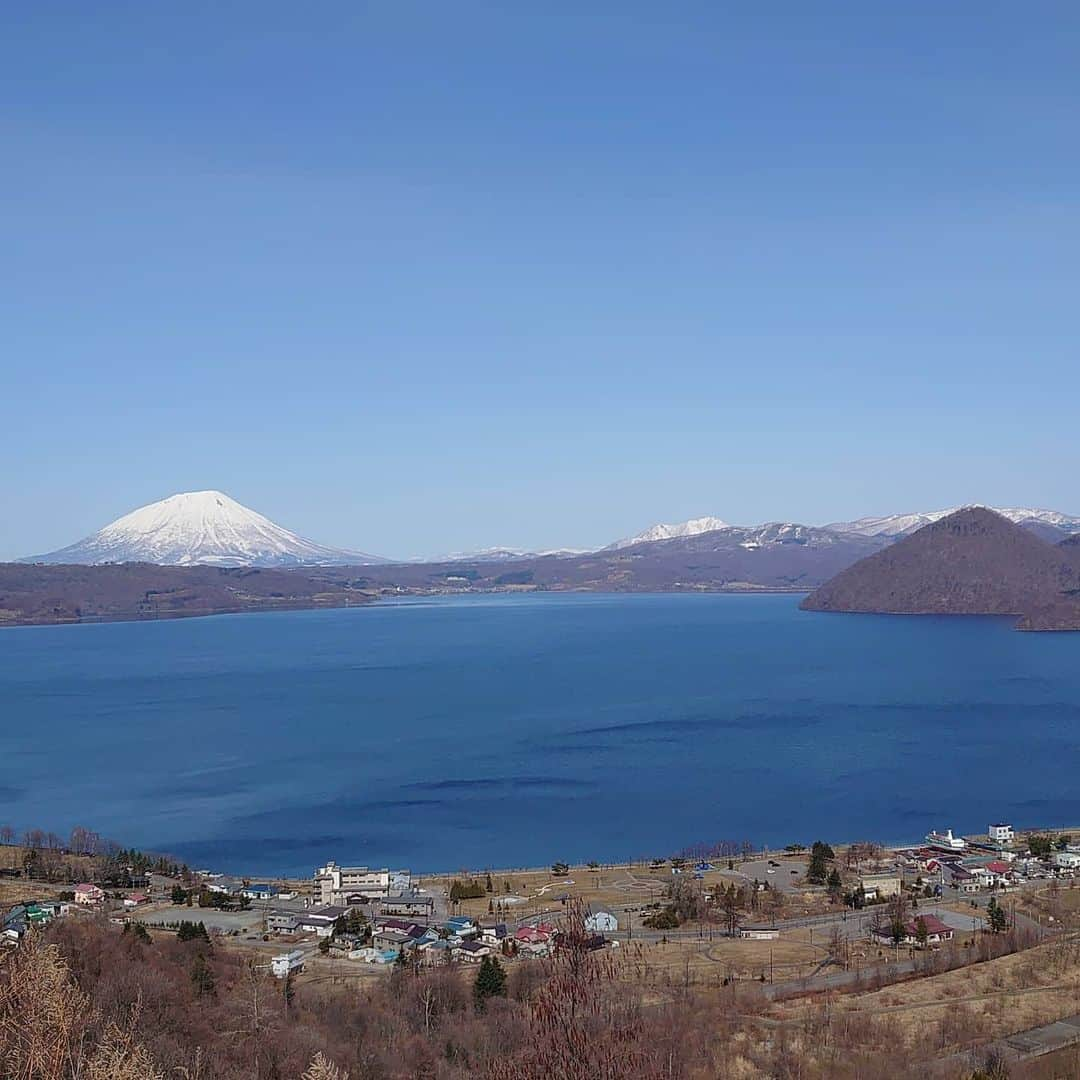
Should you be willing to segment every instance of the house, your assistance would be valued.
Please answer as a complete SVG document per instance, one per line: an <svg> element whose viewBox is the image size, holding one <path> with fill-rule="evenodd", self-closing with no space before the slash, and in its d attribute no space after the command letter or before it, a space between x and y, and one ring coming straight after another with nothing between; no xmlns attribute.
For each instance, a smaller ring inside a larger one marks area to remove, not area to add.
<svg viewBox="0 0 1080 1080"><path fill-rule="evenodd" d="M410 943L415 940L408 933L394 929L381 929L372 934L372 944L376 949L400 951L405 943Z"/></svg>
<svg viewBox="0 0 1080 1080"><path fill-rule="evenodd" d="M266 917L266 930L270 933L289 935L297 933L301 927L301 919L293 912L269 912Z"/></svg>
<svg viewBox="0 0 1080 1080"><path fill-rule="evenodd" d="M81 905L91 906L103 902L105 898L105 892L99 886L89 883L76 884L74 891L75 902Z"/></svg>
<svg viewBox="0 0 1080 1080"><path fill-rule="evenodd" d="M902 891L902 879L899 875L891 874L867 874L862 877L860 885L865 900L871 901L878 900L897 895Z"/></svg>
<svg viewBox="0 0 1080 1080"><path fill-rule="evenodd" d="M389 915L415 915L430 919L434 916L435 901L432 896L415 892L389 894L379 905L380 911Z"/></svg>
<svg viewBox="0 0 1080 1080"><path fill-rule="evenodd" d="M363 939L362 935L351 933L339 933L334 935L330 943L330 948L331 952L343 952L348 953L363 947Z"/></svg>
<svg viewBox="0 0 1080 1080"><path fill-rule="evenodd" d="M290 952L273 957L271 961L271 970L273 975L278 978L285 978L289 975L302 971L304 964L304 952L298 949Z"/></svg>
<svg viewBox="0 0 1080 1080"><path fill-rule="evenodd" d="M507 926L503 923L492 924L482 924L480 930L480 940L493 948L499 948L508 937L508 931Z"/></svg>
<svg viewBox="0 0 1080 1080"><path fill-rule="evenodd" d="M618 930L618 921L615 915L606 910L599 909L584 917L584 929L591 933L606 933Z"/></svg>
<svg viewBox="0 0 1080 1080"><path fill-rule="evenodd" d="M514 940L521 944L533 945L538 944L546 945L550 939L550 935L536 927L525 926L518 929L514 935Z"/></svg>
<svg viewBox="0 0 1080 1080"><path fill-rule="evenodd" d="M463 960L470 962L478 962L487 956L491 955L492 949L481 941L465 940L454 951L455 956Z"/></svg>
<svg viewBox="0 0 1080 1080"><path fill-rule="evenodd" d="M1080 868L1080 853L1071 852L1066 850L1057 852L1052 856L1052 861L1055 866L1060 869L1075 869Z"/></svg>
<svg viewBox="0 0 1080 1080"><path fill-rule="evenodd" d="M447 963L452 958L454 947L448 940L437 939L423 946L422 958L425 964L434 965Z"/></svg>
<svg viewBox="0 0 1080 1080"><path fill-rule="evenodd" d="M242 880L231 877L220 876L214 879L206 881L205 886L209 892L217 893L228 896L233 896L240 895L244 888L244 884Z"/></svg>
<svg viewBox="0 0 1080 1080"><path fill-rule="evenodd" d="M988 826L988 836L991 841L1000 844L1011 844L1015 839L1015 833L1011 824L1000 823L996 824L992 824Z"/></svg>
<svg viewBox="0 0 1080 1080"><path fill-rule="evenodd" d="M475 936L478 932L478 928L471 918L467 916L455 916L447 919L444 925L444 929L451 935L463 936Z"/></svg>
<svg viewBox="0 0 1080 1080"><path fill-rule="evenodd" d="M921 922L926 934L926 945L930 946L953 940L956 931L934 915L928 914L918 916L904 924L900 944L913 947L921 947L919 940ZM896 944L892 928L888 925L880 924L872 929L871 936L880 943Z"/></svg>
<svg viewBox="0 0 1080 1080"><path fill-rule="evenodd" d="M375 919L375 926L379 929L396 930L416 936L425 931L427 927L413 921L404 919L390 917L388 918L380 917Z"/></svg>
<svg viewBox="0 0 1080 1080"><path fill-rule="evenodd" d="M779 938L780 932L778 928L770 926L745 926L739 928L739 938L746 940L775 940Z"/></svg>
<svg viewBox="0 0 1080 1080"><path fill-rule="evenodd" d="M942 875L943 882L958 891L964 893L974 893L979 891L980 883L971 870L958 863L943 863L940 868Z"/></svg>
<svg viewBox="0 0 1080 1080"><path fill-rule="evenodd" d="M148 903L150 899L145 893L133 893L124 898L123 903L125 908L135 908Z"/></svg>
<svg viewBox="0 0 1080 1080"><path fill-rule="evenodd" d="M336 904L348 902L346 898L351 895L366 897L386 897L393 893L409 892L411 888L411 872L407 870L392 871L387 868L373 869L365 866L342 867L330 860L325 866L316 870L313 879L315 898L322 904Z"/></svg>
<svg viewBox="0 0 1080 1080"><path fill-rule="evenodd" d="M246 885L241 890L241 895L252 900L260 900L267 901L278 896L278 890L273 885L262 883Z"/></svg>
<svg viewBox="0 0 1080 1080"><path fill-rule="evenodd" d="M320 937L329 937L333 932L335 924L340 917L347 913L347 908L330 906L310 909L299 914L301 930L307 933L314 933Z"/></svg>

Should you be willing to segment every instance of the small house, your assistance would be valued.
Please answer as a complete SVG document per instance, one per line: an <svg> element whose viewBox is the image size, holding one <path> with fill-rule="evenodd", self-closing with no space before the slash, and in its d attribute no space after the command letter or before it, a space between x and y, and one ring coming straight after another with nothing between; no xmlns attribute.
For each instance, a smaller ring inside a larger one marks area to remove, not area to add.
<svg viewBox="0 0 1080 1080"><path fill-rule="evenodd" d="M256 883L245 886L241 889L241 895L252 900L261 900L265 901L276 898L278 894L278 890L272 885L264 883Z"/></svg>
<svg viewBox="0 0 1080 1080"><path fill-rule="evenodd" d="M912 947L922 947L920 940L920 929L925 933L925 945L930 946L953 940L956 931L935 915L927 914L908 921L904 925L900 944ZM881 924L872 929L872 937L880 943L895 944L895 937L891 926Z"/></svg>
<svg viewBox="0 0 1080 1080"><path fill-rule="evenodd" d="M744 926L739 929L739 937L744 940L775 940L779 938L780 932L777 927L769 926Z"/></svg>
<svg viewBox="0 0 1080 1080"><path fill-rule="evenodd" d="M501 946L508 936L508 930L506 925L502 923L492 925L487 924L481 925L480 936L480 940L491 947L496 948Z"/></svg>
<svg viewBox="0 0 1080 1080"><path fill-rule="evenodd" d="M292 935L298 932L301 927L301 919L293 912L269 912L266 917L266 930L270 933Z"/></svg>
<svg viewBox="0 0 1080 1080"><path fill-rule="evenodd" d="M382 912L389 915L410 916L418 916L430 919L434 914L434 900L432 896L414 892L406 893L392 894L383 899L379 905Z"/></svg>
<svg viewBox="0 0 1080 1080"><path fill-rule="evenodd" d="M463 960L470 962L478 962L485 957L490 955L492 951L490 947L481 941L469 940L463 940L455 951L455 956Z"/></svg>
<svg viewBox="0 0 1080 1080"><path fill-rule="evenodd" d="M289 975L302 971L304 964L304 952L298 949L290 952L273 957L271 961L271 970L273 975L278 978L285 978Z"/></svg>
<svg viewBox="0 0 1080 1080"><path fill-rule="evenodd" d="M85 906L90 906L98 904L104 901L105 897L105 892L97 885L90 883L82 883L76 885L74 891L75 902Z"/></svg>

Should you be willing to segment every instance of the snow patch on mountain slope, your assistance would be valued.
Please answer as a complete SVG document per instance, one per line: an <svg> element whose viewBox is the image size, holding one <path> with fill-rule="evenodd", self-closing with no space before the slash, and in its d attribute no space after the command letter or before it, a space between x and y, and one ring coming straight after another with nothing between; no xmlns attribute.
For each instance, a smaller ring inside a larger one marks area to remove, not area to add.
<svg viewBox="0 0 1080 1080"><path fill-rule="evenodd" d="M602 550L615 550L641 543L645 543L693 536L722 529L729 528L728 523L717 517L705 516L674 524L656 524L634 536L616 541Z"/></svg>
<svg viewBox="0 0 1080 1080"><path fill-rule="evenodd" d="M387 561L378 557L324 546L291 532L216 490L177 494L132 511L76 544L47 554L31 557L22 561L61 564L89 564L147 562L162 565L258 566L263 567L376 563Z"/></svg>
<svg viewBox="0 0 1080 1080"><path fill-rule="evenodd" d="M953 508L934 511L861 518L854 521L833 523L825 526L829 531L867 536L903 537L926 525L939 520L963 508ZM1080 533L1080 518L1051 510L1028 508L1002 508L988 507L1016 524L1027 524L1036 523L1055 527L1067 533Z"/></svg>

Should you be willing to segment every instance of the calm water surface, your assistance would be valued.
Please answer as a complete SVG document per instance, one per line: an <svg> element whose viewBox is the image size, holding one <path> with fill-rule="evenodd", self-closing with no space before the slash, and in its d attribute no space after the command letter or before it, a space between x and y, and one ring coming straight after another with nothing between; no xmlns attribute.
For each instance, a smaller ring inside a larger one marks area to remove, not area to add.
<svg viewBox="0 0 1080 1080"><path fill-rule="evenodd" d="M80 823L127 843L172 851L193 863L249 873L308 873L324 859L447 869L665 853L698 841L909 840L936 826L981 831L992 818L1044 825L1080 822L1080 635L1022 635L1001 620L800 614L795 597L562 595L461 598L339 611L230 616L156 623L10 629L0 632L0 823L57 831Z"/></svg>

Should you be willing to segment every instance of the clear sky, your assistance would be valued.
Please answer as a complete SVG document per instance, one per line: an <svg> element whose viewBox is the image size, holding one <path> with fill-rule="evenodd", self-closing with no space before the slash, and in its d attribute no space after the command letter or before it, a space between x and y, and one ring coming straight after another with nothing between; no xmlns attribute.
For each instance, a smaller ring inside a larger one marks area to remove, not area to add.
<svg viewBox="0 0 1080 1080"><path fill-rule="evenodd" d="M75 540L129 509L179 491L215 487L319 541L402 557L493 545L595 546L655 522L713 513L737 524L776 519L810 522L979 501L1079 511L1080 8L1074 3L587 4L134 2L8 4L0 41L0 497L0 558L47 550Z"/></svg>

